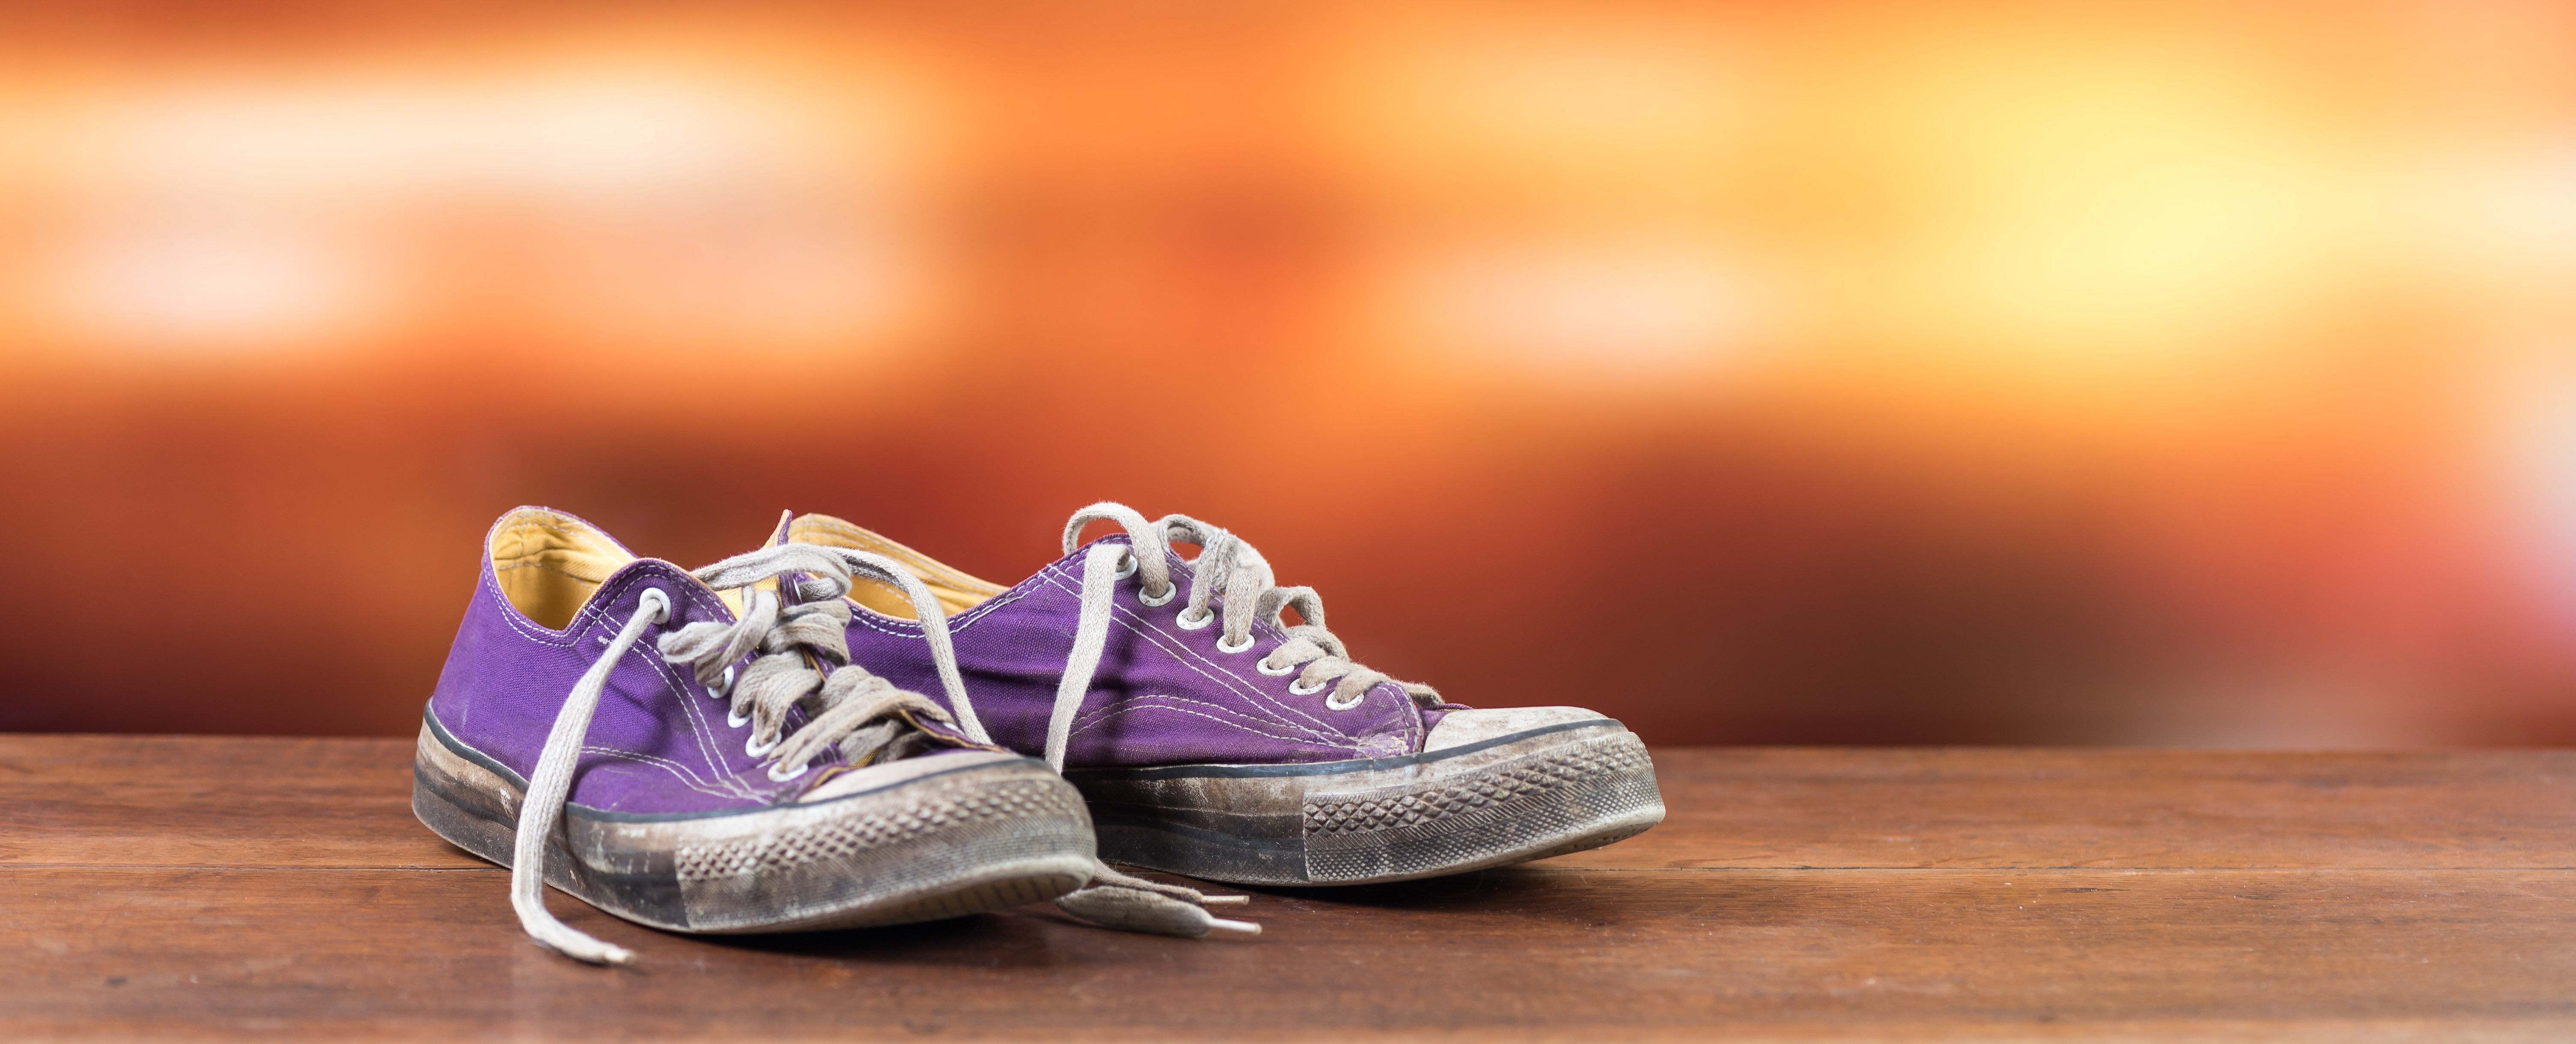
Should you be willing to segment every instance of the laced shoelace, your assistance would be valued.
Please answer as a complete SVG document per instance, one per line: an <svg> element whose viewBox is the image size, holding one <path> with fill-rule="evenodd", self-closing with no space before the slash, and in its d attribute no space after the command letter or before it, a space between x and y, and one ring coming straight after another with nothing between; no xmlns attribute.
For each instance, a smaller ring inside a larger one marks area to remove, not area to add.
<svg viewBox="0 0 2576 1044"><path fill-rule="evenodd" d="M953 726L974 743L992 745L966 694L940 606L925 584L889 559L867 553L809 545L783 545L729 558L692 574L715 590L748 589L766 580L801 574L791 603L771 588L749 591L744 613L732 624L698 621L661 638L663 659L690 667L699 683L723 692L735 662L758 653L730 684L729 724L751 723L753 732L746 750L773 763L771 777L780 782L794 778L837 741L841 754L853 766L900 758L930 741L918 730L909 728L900 715L915 714ZM845 632L853 614L845 596L856 576L892 583L915 603L941 684L956 716L921 695L901 689L850 661ZM792 737L782 737L788 713L801 705L818 711Z"/></svg>
<svg viewBox="0 0 2576 1044"><path fill-rule="evenodd" d="M1176 540L1201 546L1200 555L1188 561L1192 574L1187 600L1176 622L1195 631L1222 619L1221 652L1241 652L1251 648L1253 623L1263 620L1283 630L1288 640L1254 665L1264 675L1300 674L1289 690L1300 697L1333 690L1323 703L1330 710L1348 710L1372 687L1391 681L1420 705L1433 707L1443 702L1432 686L1398 681L1352 660L1343 642L1327 629L1320 595L1310 587L1279 587L1265 558L1247 542L1223 529L1176 513L1149 524L1139 512L1118 503L1103 502L1079 510L1069 519L1063 537L1064 552L1076 550L1082 530L1095 521L1115 521L1128 532L1130 545L1095 545L1085 558L1075 641L1052 710L1045 750L1046 762L1062 772L1072 722L1095 674L1105 647L1117 581L1140 570L1143 574L1139 600L1150 607L1168 604L1178 591L1170 575L1171 544ZM1286 625L1284 610L1294 608L1302 622Z"/></svg>
<svg viewBox="0 0 2576 1044"><path fill-rule="evenodd" d="M892 560L869 552L792 543L739 555L691 573L714 591L750 588L773 578L796 599L791 603L772 588L747 592L745 611L732 624L701 620L664 635L657 642L664 661L687 666L699 683L721 690L730 680L730 721L755 725L748 749L770 765L768 777L781 783L805 774L813 760L835 746L851 767L898 759L934 742L915 724L922 718L953 726L972 743L993 746L965 691L941 605L922 580ZM652 627L673 618L669 593L648 586L631 616L569 693L544 743L520 810L512 864L511 899L523 927L537 942L588 963L628 964L635 954L564 925L544 907L543 855L568 798L571 776L612 669ZM1122 874L1095 860L1092 881L1056 901L1068 915L1106 927L1194 937L1215 933L1258 935L1258 924L1213 918L1204 906L1248 903L1246 896L1213 896ZM845 641L852 610L844 596L861 576L901 589L914 606L953 713L850 662ZM793 735L781 737L790 711L802 706L810 717ZM761 654L732 678L734 664L755 652Z"/></svg>

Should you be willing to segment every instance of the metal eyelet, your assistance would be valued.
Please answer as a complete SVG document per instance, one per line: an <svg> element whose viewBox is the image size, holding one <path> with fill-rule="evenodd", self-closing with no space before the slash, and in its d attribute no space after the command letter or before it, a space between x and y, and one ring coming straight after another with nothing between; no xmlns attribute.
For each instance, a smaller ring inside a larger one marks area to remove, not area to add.
<svg viewBox="0 0 2576 1044"><path fill-rule="evenodd" d="M1244 652L1250 649L1254 643L1253 637L1247 632L1241 644L1230 647L1222 636L1216 647L1219 652L1230 654L1236 654Z"/></svg>
<svg viewBox="0 0 2576 1044"><path fill-rule="evenodd" d="M1148 595L1141 586L1137 593L1137 600L1145 606L1159 606L1167 604L1173 600L1178 594L1178 584L1167 581L1166 591L1159 597Z"/></svg>
<svg viewBox="0 0 2576 1044"><path fill-rule="evenodd" d="M783 774L779 771L781 766L773 765L765 772L769 779L775 782L786 782L797 778L807 773L812 767L810 761L797 767L795 771Z"/></svg>
<svg viewBox="0 0 2576 1044"><path fill-rule="evenodd" d="M725 694L731 687L736 677L737 668L729 666L726 670L723 679L715 685L708 687L708 695L712 698L721 700L725 698ZM730 709L728 713L729 719L731 715Z"/></svg>
<svg viewBox="0 0 2576 1044"><path fill-rule="evenodd" d="M1216 615L1214 611L1202 608L1198 610L1199 616L1194 622L1189 611L1185 610L1176 617L1176 623L1185 630L1197 630L1206 628L1214 622Z"/></svg>
<svg viewBox="0 0 2576 1044"><path fill-rule="evenodd" d="M1348 710L1356 706L1364 699L1367 690L1364 689L1353 695L1351 699L1346 702L1337 702L1336 698L1328 698L1323 705L1329 710L1338 711Z"/></svg>
<svg viewBox="0 0 2576 1044"><path fill-rule="evenodd" d="M765 756L771 751L775 749L784 741L783 729L781 735L774 737L767 745L759 744L756 732L746 739L745 753L756 758Z"/></svg>
<svg viewBox="0 0 2576 1044"><path fill-rule="evenodd" d="M1291 664L1280 666L1274 669L1271 665L1269 657L1256 662L1255 669L1261 674L1274 677L1285 676L1298 671L1298 665Z"/></svg>
<svg viewBox="0 0 2576 1044"><path fill-rule="evenodd" d="M736 711L729 707L726 720L729 727L740 728L750 725L753 719L747 716L742 716Z"/></svg>
<svg viewBox="0 0 2576 1044"><path fill-rule="evenodd" d="M668 622L675 618L675 610L670 597L666 591L657 587L646 587L639 596L638 613L648 611L658 602L660 607L660 617L657 623Z"/></svg>
<svg viewBox="0 0 2576 1044"><path fill-rule="evenodd" d="M1302 696L1312 695L1323 691L1332 683L1326 682L1317 682L1311 687L1307 687L1303 681L1290 683L1289 690L1291 694Z"/></svg>
<svg viewBox="0 0 2576 1044"><path fill-rule="evenodd" d="M1113 575L1113 579L1122 579L1134 575L1141 566L1137 556L1132 550L1122 557L1119 567Z"/></svg>

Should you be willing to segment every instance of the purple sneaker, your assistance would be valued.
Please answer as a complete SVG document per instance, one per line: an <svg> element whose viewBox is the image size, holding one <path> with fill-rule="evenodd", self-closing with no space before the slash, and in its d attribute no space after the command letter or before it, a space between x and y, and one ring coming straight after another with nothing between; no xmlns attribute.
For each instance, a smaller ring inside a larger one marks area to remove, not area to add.
<svg viewBox="0 0 2576 1044"><path fill-rule="evenodd" d="M721 933L811 930L942 918L1060 897L1097 877L1092 831L1079 794L1047 766L989 742L959 680L932 593L888 559L806 545L773 547L692 572L634 555L595 527L561 512L521 507L490 531L480 582L426 713L416 752L414 812L444 839L512 870L512 901L530 935L577 960L624 963L632 954L566 927L543 908L543 883L626 919L671 931ZM947 699L935 702L849 664L844 640L853 575L909 592L921 612L911 649Z"/></svg>
<svg viewBox="0 0 2576 1044"><path fill-rule="evenodd" d="M1011 589L978 580L838 518L800 516L779 540L881 553L918 574L950 618L925 625L895 588L857 584L849 640L854 654L898 683L929 689L941 640L951 641L993 738L1012 750L1044 755L1089 799L1102 859L1219 881L1278 886L1406 881L1602 847L1660 823L1665 811L1644 744L1617 721L1578 707L1472 709L1357 664L1329 629L1316 591L1278 586L1260 553L1227 531L1177 514L1152 523L1124 505L1102 503L1075 513L1064 532L1065 556ZM1076 550L1081 530L1094 521L1115 521L1126 530ZM1189 561L1170 550L1174 541L1201 546Z"/></svg>

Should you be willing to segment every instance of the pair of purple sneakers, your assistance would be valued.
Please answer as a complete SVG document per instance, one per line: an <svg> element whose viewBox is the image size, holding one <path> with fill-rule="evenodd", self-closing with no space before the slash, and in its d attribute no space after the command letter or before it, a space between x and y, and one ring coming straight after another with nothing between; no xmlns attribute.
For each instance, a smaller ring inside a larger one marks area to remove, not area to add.
<svg viewBox="0 0 2576 1044"><path fill-rule="evenodd" d="M693 572L635 556L594 527L563 513L527 507L503 516L487 540L482 579L425 717L416 760L415 812L442 837L513 870L513 901L532 936L580 960L623 961L631 955L558 923L542 906L542 881L628 920L686 933L789 931L920 921L1052 899L1074 917L1107 926L1190 936L1258 929L1208 915L1205 905L1241 901L1123 875L1101 860L1238 884L1315 885L1401 881L1517 862L1610 844L1659 823L1664 811L1643 744L1616 721L1573 707L1474 710L1359 665L1330 631L1312 589L1278 587L1258 551L1226 531L1179 515L1152 522L1117 504L1078 511L1063 534L1066 556L1010 589L983 582L842 520L812 514L783 521L765 548ZM1124 531L1079 547L1083 528L1113 521Z"/></svg>

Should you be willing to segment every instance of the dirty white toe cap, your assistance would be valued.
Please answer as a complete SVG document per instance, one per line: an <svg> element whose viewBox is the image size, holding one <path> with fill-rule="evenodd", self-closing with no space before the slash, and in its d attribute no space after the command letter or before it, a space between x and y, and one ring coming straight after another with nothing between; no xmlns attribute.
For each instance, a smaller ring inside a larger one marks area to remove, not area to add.
<svg viewBox="0 0 2576 1044"><path fill-rule="evenodd" d="M1577 721L1606 720L1606 716L1583 707L1544 707L1476 709L1449 712L1436 724L1426 740L1424 748L1426 752L1464 745L1528 730Z"/></svg>

